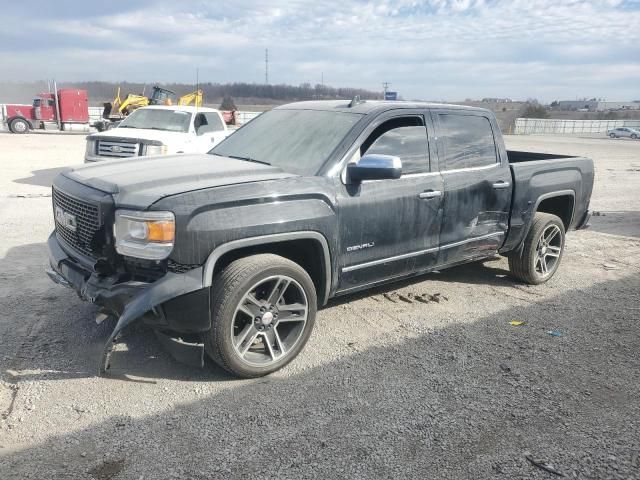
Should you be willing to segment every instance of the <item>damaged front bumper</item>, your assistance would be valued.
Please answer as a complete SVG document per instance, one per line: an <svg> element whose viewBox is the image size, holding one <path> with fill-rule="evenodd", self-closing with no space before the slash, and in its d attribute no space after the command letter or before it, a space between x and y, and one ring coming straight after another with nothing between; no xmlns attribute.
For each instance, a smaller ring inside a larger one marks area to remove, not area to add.
<svg viewBox="0 0 640 480"><path fill-rule="evenodd" d="M103 310L118 318L116 326L105 345L100 363L100 373L103 374L110 366L110 357L115 344L123 330L133 322L145 317L156 331L163 345L179 360L188 363L203 363L203 346L199 343L187 343L171 333L191 334L205 331L210 328L209 306L209 289L203 285L203 267L194 268L185 273L168 272L159 279L152 283L136 281L121 281L120 275L101 276L87 268L66 253L53 231L47 242L50 267L46 274L55 282L73 289L84 300L101 306Z"/></svg>

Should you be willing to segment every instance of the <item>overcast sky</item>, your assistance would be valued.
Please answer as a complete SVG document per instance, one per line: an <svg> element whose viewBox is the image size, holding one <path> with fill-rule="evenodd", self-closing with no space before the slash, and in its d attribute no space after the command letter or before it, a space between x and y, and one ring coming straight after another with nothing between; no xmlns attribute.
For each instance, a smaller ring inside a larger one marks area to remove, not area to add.
<svg viewBox="0 0 640 480"><path fill-rule="evenodd" d="M196 67L200 69L200 81L264 83L264 49L269 48L269 83L320 83L323 73L325 83L334 86L352 86L379 90L385 80L406 99L458 100L486 97L538 98L544 100L601 97L611 100L640 99L640 0L446 0L365 2L344 0L262 0L194 1L136 0L104 2L47 0L19 2L3 2L0 33L0 80L97 80L155 82L194 82Z"/></svg>

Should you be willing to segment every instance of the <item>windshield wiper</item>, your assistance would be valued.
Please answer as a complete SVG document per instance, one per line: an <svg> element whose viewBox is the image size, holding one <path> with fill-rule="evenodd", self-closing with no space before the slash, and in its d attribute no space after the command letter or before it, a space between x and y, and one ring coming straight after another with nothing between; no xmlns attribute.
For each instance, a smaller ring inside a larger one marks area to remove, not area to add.
<svg viewBox="0 0 640 480"><path fill-rule="evenodd" d="M139 128L134 126L128 125L118 125L118 128Z"/></svg>
<svg viewBox="0 0 640 480"><path fill-rule="evenodd" d="M227 157L240 160L256 163L267 165L271 165L271 164L265 161L258 160L250 157L237 156L231 155L226 155ZM214 154L220 156L226 156L224 155Z"/></svg>

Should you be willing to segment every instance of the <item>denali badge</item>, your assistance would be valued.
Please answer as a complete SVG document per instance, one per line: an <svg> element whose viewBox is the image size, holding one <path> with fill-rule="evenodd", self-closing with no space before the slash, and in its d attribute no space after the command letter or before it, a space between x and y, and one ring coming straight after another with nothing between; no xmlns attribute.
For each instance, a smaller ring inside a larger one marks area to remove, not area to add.
<svg viewBox="0 0 640 480"><path fill-rule="evenodd" d="M368 242L370 243L366 243L347 247L347 252L351 252L374 247L375 243L373 242Z"/></svg>
<svg viewBox="0 0 640 480"><path fill-rule="evenodd" d="M76 221L76 216L66 212L60 207L56 205L55 210L55 219L61 226L75 232L77 224Z"/></svg>

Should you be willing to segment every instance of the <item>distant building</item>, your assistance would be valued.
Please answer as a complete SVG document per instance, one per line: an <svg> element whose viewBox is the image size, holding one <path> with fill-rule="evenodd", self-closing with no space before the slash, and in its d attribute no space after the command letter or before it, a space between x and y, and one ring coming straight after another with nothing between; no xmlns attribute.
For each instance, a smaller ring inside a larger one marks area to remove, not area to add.
<svg viewBox="0 0 640 480"><path fill-rule="evenodd" d="M560 110L575 111L599 111L622 110L635 110L640 109L640 103L636 102L615 102L591 100L572 100L566 101L559 101L557 107Z"/></svg>
<svg viewBox="0 0 640 480"><path fill-rule="evenodd" d="M488 97L490 98L484 98L480 101L483 103L509 103L513 102L513 100L509 98L492 98Z"/></svg>

